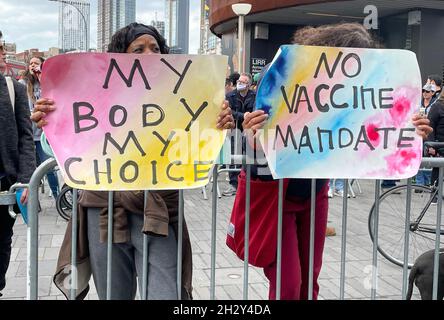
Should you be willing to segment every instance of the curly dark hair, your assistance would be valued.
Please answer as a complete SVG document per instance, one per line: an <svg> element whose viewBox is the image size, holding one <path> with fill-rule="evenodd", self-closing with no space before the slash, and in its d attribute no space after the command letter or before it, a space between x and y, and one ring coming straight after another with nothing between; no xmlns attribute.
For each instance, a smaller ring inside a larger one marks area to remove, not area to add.
<svg viewBox="0 0 444 320"><path fill-rule="evenodd" d="M159 45L160 51L163 54L169 54L169 47L167 46L165 38L161 35L155 27L146 25L139 23L134 22L123 28L119 30L113 35L110 43L109 43L107 52L112 53L125 53L130 44L140 35L142 29L144 34L148 34L154 37Z"/></svg>
<svg viewBox="0 0 444 320"><path fill-rule="evenodd" d="M314 27L305 27L296 31L293 37L293 43L295 44L317 46L342 47L367 48L381 48L382 46L369 32L364 26L358 23L338 23L340 24L325 25Z"/></svg>

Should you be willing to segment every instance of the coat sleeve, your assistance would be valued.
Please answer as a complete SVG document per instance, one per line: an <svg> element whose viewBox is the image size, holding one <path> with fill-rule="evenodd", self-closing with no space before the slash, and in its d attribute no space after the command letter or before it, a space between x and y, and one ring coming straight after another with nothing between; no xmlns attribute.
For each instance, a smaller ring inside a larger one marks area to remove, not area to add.
<svg viewBox="0 0 444 320"><path fill-rule="evenodd" d="M435 137L438 124L439 120L439 112L438 108L430 108L430 110L428 114L428 118L430 122L430 126L434 129L433 130L430 134L427 139L429 141L435 141L436 138Z"/></svg>
<svg viewBox="0 0 444 320"><path fill-rule="evenodd" d="M232 111L233 115L233 117L234 119L242 124L242 123L244 120L244 113L242 112L236 111Z"/></svg>
<svg viewBox="0 0 444 320"><path fill-rule="evenodd" d="M17 181L23 183L28 183L36 167L35 145L33 139L32 130L32 126L30 118L30 111L29 111L27 94L24 86L15 81L14 80L15 96L15 117L17 126L18 138L19 164L18 163Z"/></svg>
<svg viewBox="0 0 444 320"><path fill-rule="evenodd" d="M227 100L232 111L232 113L234 120L238 123L242 124L243 120L244 120L243 113L238 110L237 107L235 96L229 94L227 95L226 96L226 100Z"/></svg>

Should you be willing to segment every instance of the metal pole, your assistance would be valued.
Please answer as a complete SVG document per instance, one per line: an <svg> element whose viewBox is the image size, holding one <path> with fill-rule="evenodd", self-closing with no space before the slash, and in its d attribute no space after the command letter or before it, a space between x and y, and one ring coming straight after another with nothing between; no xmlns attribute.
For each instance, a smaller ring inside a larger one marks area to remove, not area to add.
<svg viewBox="0 0 444 320"><path fill-rule="evenodd" d="M210 299L215 301L215 280L216 274L215 276L216 260L216 230L217 224L216 226L217 218L217 187L218 171L218 167L216 164L213 169L213 180L212 203L212 217L211 250L211 264L210 287Z"/></svg>
<svg viewBox="0 0 444 320"><path fill-rule="evenodd" d="M407 179L407 188L406 207L405 228L404 251L403 275L402 292L402 299L405 301L406 297L408 278L408 273L409 243L410 221L411 210L411 206L412 196L411 198L412 183L411 179Z"/></svg>
<svg viewBox="0 0 444 320"><path fill-rule="evenodd" d="M107 256L107 284L106 299L111 301L112 287L112 267L113 233L113 198L114 194L111 190L108 195L108 223Z"/></svg>
<svg viewBox="0 0 444 320"><path fill-rule="evenodd" d="M240 74L245 73L244 60L244 15L239 15L238 24L238 69ZM236 120L236 125L234 129L235 131L234 144L235 142L234 149L234 154L237 155L238 153L238 124Z"/></svg>
<svg viewBox="0 0 444 320"><path fill-rule="evenodd" d="M371 296L371 300L375 300L377 291L377 261L378 235L379 217L380 195L380 180L376 180L375 193L375 206L373 226L374 233L373 246L372 269L372 279Z"/></svg>
<svg viewBox="0 0 444 320"><path fill-rule="evenodd" d="M442 210L442 206L443 198L442 200L443 188L443 175L444 169L440 166L439 171L438 196L437 212L436 235L435 245L434 260L433 283L433 291L432 299L437 301L438 288L439 266L440 256L439 258L440 248L441 218Z"/></svg>
<svg viewBox="0 0 444 320"><path fill-rule="evenodd" d="M76 290L78 286L77 281L77 243L78 209L77 203L78 193L78 189L73 189L73 199L72 212L71 227L72 225L71 234L72 241L71 252L71 279L70 300L76 300Z"/></svg>
<svg viewBox="0 0 444 320"><path fill-rule="evenodd" d="M281 292L281 275L282 253L282 235L283 213L283 179L279 179L278 202L278 227L277 250L277 268L276 273L277 271L276 278L276 300L280 300Z"/></svg>
<svg viewBox="0 0 444 320"><path fill-rule="evenodd" d="M314 244L315 222L316 196L316 179L311 179L311 194L310 217L310 231L309 254L309 264L308 287L308 300L313 300L313 282L314 274L313 270L314 264Z"/></svg>
<svg viewBox="0 0 444 320"><path fill-rule="evenodd" d="M247 164L246 167L246 194L245 221L244 254L244 276L243 299L248 301L248 274L249 268L248 270L249 265L248 260L249 262L249 237L250 215L250 196L251 170L251 166Z"/></svg>
<svg viewBox="0 0 444 320"><path fill-rule="evenodd" d="M178 300L181 300L182 298L181 294L182 290L182 249L183 237L184 205L184 192L183 190L179 190L179 207L178 234L178 240L177 263L177 280Z"/></svg>
<svg viewBox="0 0 444 320"><path fill-rule="evenodd" d="M238 51L238 61L239 73L243 73L245 72L244 65L244 20L245 16L243 15L239 15L238 37L239 44L238 45L239 50Z"/></svg>
<svg viewBox="0 0 444 320"><path fill-rule="evenodd" d="M348 198L349 186L348 179L344 179L344 190L343 203L342 224L341 247L341 259L340 282L340 300L344 300L345 286L345 279L346 257L346 243L347 221L347 212Z"/></svg>
<svg viewBox="0 0 444 320"><path fill-rule="evenodd" d="M30 180L29 185L28 215L27 238L28 238L27 245L27 300L38 300L38 220L38 211L39 203L38 196L40 182L44 175L50 170L54 168L57 164L55 158L50 158L42 163L34 172Z"/></svg>

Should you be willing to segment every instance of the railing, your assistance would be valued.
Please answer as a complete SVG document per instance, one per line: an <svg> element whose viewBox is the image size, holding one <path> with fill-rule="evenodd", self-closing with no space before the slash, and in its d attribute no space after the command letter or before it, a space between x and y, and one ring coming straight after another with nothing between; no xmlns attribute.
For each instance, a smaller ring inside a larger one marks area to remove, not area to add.
<svg viewBox="0 0 444 320"><path fill-rule="evenodd" d="M38 299L38 230L39 222L38 218L39 186L42 177L56 165L55 159L48 159L34 173L29 184L29 192L28 212L29 220L28 227L27 282L27 299ZM216 275L216 229L218 201L217 191L218 165L213 168L213 182L211 232L211 261L210 284L210 299L215 299ZM371 299L376 299L377 294L378 262L378 245L380 194L380 180L375 180L375 203L372 224L374 234L372 256ZM411 178L407 183L405 227L403 277L402 286L402 299L406 298L408 283L409 236L411 224L410 217L411 213L412 187ZM345 299L345 282L347 270L346 262L348 211L348 197L344 196L342 206L342 218L340 276L340 299ZM312 179L311 188L310 230L309 265L309 276L308 299L313 299L313 264L314 244L316 192L316 181ZM248 299L248 283L249 267L248 260L250 191L248 186L251 180L250 165L245 165L247 183L245 244L243 299ZM278 223L277 274L277 299L280 299L282 254L283 191L282 179L279 184ZM429 167L439 168L438 202L437 207L436 226L442 225L442 198L444 159L436 158L425 158L422 162L422 167L431 168ZM179 208L178 219L179 223L177 273L178 299L181 299L182 239L182 231L184 212L184 192L179 190ZM433 275L433 299L437 299L438 293L439 257L442 230L437 226L435 236ZM108 284L106 294L108 300L112 295L111 286L112 280L111 276L113 248L112 241L112 215L108 214L108 241L107 276ZM76 265L77 241L76 233L77 225L77 190L74 190L73 196L72 227L72 265ZM142 299L146 299L146 292L148 265L147 252L147 236L144 235L143 272L142 276L144 289ZM76 295L76 289L77 273L76 268L72 268L72 285L69 298L74 299ZM113 192L109 192L109 212L113 212ZM345 179L344 188L344 194L348 194L349 183ZM145 192L145 206L147 197L147 192ZM13 186L12 191L19 186ZM4 198L0 197L0 204Z"/></svg>

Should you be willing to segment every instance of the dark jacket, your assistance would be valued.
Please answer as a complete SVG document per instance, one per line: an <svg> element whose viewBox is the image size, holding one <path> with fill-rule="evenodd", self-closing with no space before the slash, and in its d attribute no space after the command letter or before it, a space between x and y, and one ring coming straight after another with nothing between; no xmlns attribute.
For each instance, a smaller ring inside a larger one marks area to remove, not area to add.
<svg viewBox="0 0 444 320"><path fill-rule="evenodd" d="M444 142L444 101L442 100L437 100L431 108L428 114L428 118L430 121L430 125L433 129L433 132L429 135L428 139L429 141L433 141Z"/></svg>
<svg viewBox="0 0 444 320"><path fill-rule="evenodd" d="M244 112L252 112L254 108L255 104L256 93L252 90L248 90L247 94L244 101L241 96L237 90L233 90L226 95L226 99L228 102L233 114L233 116L236 122L236 127L242 131L243 130L242 125L244 118Z"/></svg>
<svg viewBox="0 0 444 320"><path fill-rule="evenodd" d="M0 171L7 176L11 177L13 181L28 183L36 167L35 151L35 147L33 139L28 100L25 87L14 80L15 98L14 116L7 85L5 77L0 74L0 128L1 132L0 145Z"/></svg>

